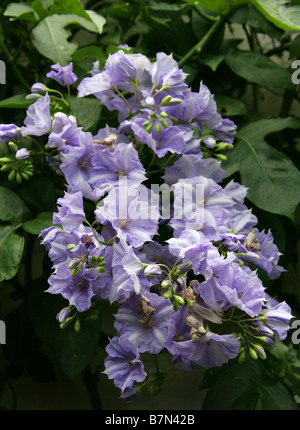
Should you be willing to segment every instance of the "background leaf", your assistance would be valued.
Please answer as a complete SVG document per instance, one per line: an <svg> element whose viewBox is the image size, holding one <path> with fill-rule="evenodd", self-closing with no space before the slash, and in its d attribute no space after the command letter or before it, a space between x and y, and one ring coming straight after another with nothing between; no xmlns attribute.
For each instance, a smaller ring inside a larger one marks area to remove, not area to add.
<svg viewBox="0 0 300 430"><path fill-rule="evenodd" d="M69 303L59 295L54 295L46 293L42 290L40 285L34 285L30 292L28 303L28 311L34 328L38 337L52 348L59 363L63 371L71 379L76 379L89 363L93 355L101 333L101 323L100 318L90 323L85 321L81 321L81 328L79 333L75 332L73 324L64 329L60 329L59 324L56 320L56 316L61 309Z"/></svg>
<svg viewBox="0 0 300 430"><path fill-rule="evenodd" d="M0 187L0 205L1 209L0 214L0 220L6 222L15 223L19 223L25 220L30 219L31 215L29 209L21 198L15 193L7 188Z"/></svg>
<svg viewBox="0 0 300 430"><path fill-rule="evenodd" d="M236 50L230 52L226 55L225 60L228 66L233 72L247 81L268 88L283 88L294 91L295 87L292 82L291 75L288 71L265 56L256 52Z"/></svg>
<svg viewBox="0 0 300 430"><path fill-rule="evenodd" d="M229 160L222 165L226 172L226 177L237 171L241 174L241 183L249 188L247 198L258 207L269 212L292 217L300 199L300 174L298 170L287 156L266 143L265 138L268 134L283 130L289 127L297 129L300 128L300 120L291 117L289 118L265 119L250 124L240 129L237 138L235 146L228 159Z"/></svg>
<svg viewBox="0 0 300 430"><path fill-rule="evenodd" d="M277 26L285 30L293 30L300 31L300 6L290 6L286 4L287 2L283 0L250 0L251 2L263 15Z"/></svg>

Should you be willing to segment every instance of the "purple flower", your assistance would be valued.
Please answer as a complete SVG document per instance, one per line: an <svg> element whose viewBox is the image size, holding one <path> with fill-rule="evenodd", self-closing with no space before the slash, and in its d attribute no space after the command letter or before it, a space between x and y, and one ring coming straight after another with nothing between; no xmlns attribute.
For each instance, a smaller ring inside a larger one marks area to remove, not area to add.
<svg viewBox="0 0 300 430"><path fill-rule="evenodd" d="M51 66L52 70L46 74L47 77L52 79L59 83L62 86L68 86L73 84L78 79L74 72L73 71L73 65L70 61L69 65L63 67L58 64L58 63Z"/></svg>
<svg viewBox="0 0 300 430"><path fill-rule="evenodd" d="M181 95L183 92L187 91L188 87L185 81L187 74L182 71L178 66L177 62L173 58L172 54L168 55L162 52L158 52L156 56L156 60L153 64L151 74L153 84L155 84L156 89L161 89L168 90L168 93L174 95Z"/></svg>
<svg viewBox="0 0 300 430"><path fill-rule="evenodd" d="M107 375L109 379L113 379L116 386L123 392L127 389L132 387L135 382L142 382L146 377L143 364L140 358L137 346L127 339L123 337L114 336L106 348L108 356L104 361L105 369L103 373Z"/></svg>
<svg viewBox="0 0 300 430"><path fill-rule="evenodd" d="M21 128L23 135L27 135L40 136L44 135L50 132L51 127L50 104L50 98L47 92L44 97L39 98L35 103L31 104L27 110L26 117L24 121L25 126Z"/></svg>
<svg viewBox="0 0 300 430"><path fill-rule="evenodd" d="M191 338L191 327L187 324L188 308L181 308L169 318L168 331L167 337L165 343L166 347L172 355L178 359L180 358L187 365L192 364L199 365L205 368L218 367L228 362L229 359L235 358L238 354L240 346L239 340L232 335L218 335L208 330L201 336L196 341Z"/></svg>
<svg viewBox="0 0 300 430"><path fill-rule="evenodd" d="M203 274L207 266L207 262L208 254L213 247L212 243L206 239L203 233L193 230L188 230L188 229L183 232L179 238L172 238L166 241L169 245L169 249L171 253L178 257L182 258L183 262L191 262L193 271L196 275Z"/></svg>
<svg viewBox="0 0 300 430"><path fill-rule="evenodd" d="M173 126L169 120L169 128L161 127L158 132L156 128L158 121L155 121L151 132L147 132L143 124L147 118L146 114L133 117L128 124L126 121L120 128L122 129L126 124L126 128L129 125L137 141L147 145L157 154L159 158L165 156L168 152L181 154L186 144L185 137L186 129L178 126Z"/></svg>
<svg viewBox="0 0 300 430"><path fill-rule="evenodd" d="M16 159L19 160L26 160L24 159L28 158L29 154L28 150L26 148L22 148L18 150L17 151L15 155Z"/></svg>
<svg viewBox="0 0 300 430"><path fill-rule="evenodd" d="M174 230L174 236L179 237L182 232L187 228L197 230L203 232L207 239L216 240L220 240L219 230L227 218L231 207L235 204L230 195L228 195L224 189L213 180L202 176L192 177L194 178L180 179L174 186L174 215L170 223Z"/></svg>
<svg viewBox="0 0 300 430"><path fill-rule="evenodd" d="M153 354L158 354L164 348L164 344L167 333L167 327L169 318L174 311L170 300L166 299L153 293L149 293L138 297L134 296L119 308L116 316L115 327L120 335L125 337L138 346L139 353L147 351Z"/></svg>
<svg viewBox="0 0 300 430"><path fill-rule="evenodd" d="M100 224L110 222L117 233L118 237L123 237L127 243L137 248L141 246L152 238L157 231L159 214L158 207L154 205L151 206L151 191L141 184L138 188L121 187L116 187L109 192L108 196L103 199L98 206L95 212L96 218Z"/></svg>
<svg viewBox="0 0 300 430"><path fill-rule="evenodd" d="M1 124L0 127L0 141L4 142L8 142L11 140L17 139L16 138L16 133L18 129L17 125L16 125L12 123L8 124Z"/></svg>
<svg viewBox="0 0 300 430"><path fill-rule="evenodd" d="M94 295L93 288L93 284L96 283L99 276L99 271L93 268L91 269L81 270L79 274L72 277L72 273L67 264L63 262L56 266L55 271L48 280L50 287L45 291L54 294L60 294L69 301L69 305L74 305L79 312L83 312L90 308L91 304L91 299Z"/></svg>
<svg viewBox="0 0 300 430"><path fill-rule="evenodd" d="M166 167L164 178L165 182L169 185L176 183L179 179L188 178L192 178L200 175L212 179L218 183L222 181L224 176L224 171L221 167L221 162L215 160L211 158L203 159L199 153L197 154L184 154L170 167Z"/></svg>
<svg viewBox="0 0 300 430"><path fill-rule="evenodd" d="M137 187L146 179L145 174L145 170L139 159L138 153L133 146L132 143L119 143L116 147L114 151L109 151L101 149L97 144L94 144L94 149L87 154L91 157L92 174L88 181L92 187L96 189L103 194L110 189L115 186L125 185L129 187Z"/></svg>
<svg viewBox="0 0 300 430"><path fill-rule="evenodd" d="M221 140L230 144L234 144L233 143L235 137L236 129L237 128L235 124L230 119L226 118L221 120L221 124L216 127L213 129L215 137L216 137Z"/></svg>
<svg viewBox="0 0 300 430"><path fill-rule="evenodd" d="M263 285L256 273L246 266L240 266L236 261L236 256L232 253L228 253L226 258L218 256L216 251L215 255L208 259L208 264L207 269L204 274L206 280L200 284L199 291L200 295L208 306L217 310L227 309L232 305L242 310L252 317L258 316L266 300L266 297Z"/></svg>
<svg viewBox="0 0 300 430"><path fill-rule="evenodd" d="M79 190L78 192L73 194L65 193L64 198L59 198L57 202L60 206L58 209L58 213L54 213L53 218L53 224L61 224L63 228L66 232L70 232L77 229L82 222L84 221L85 217L83 206L83 199L82 194Z"/></svg>
<svg viewBox="0 0 300 430"><path fill-rule="evenodd" d="M52 124L52 131L49 135L47 147L52 148L58 148L59 151L66 152L70 151L70 146L80 146L82 140L84 135L82 128L77 126L77 122L75 117L71 115L69 116L62 112L58 112L54 114L54 118Z"/></svg>
<svg viewBox="0 0 300 430"><path fill-rule="evenodd" d="M292 318L294 318L291 313L291 309L289 305L285 301L280 303L274 299L268 296L268 301L265 309L263 309L262 314L265 318L265 324L276 334L277 334L280 340L284 340L287 336L288 330L290 329L289 325Z"/></svg>

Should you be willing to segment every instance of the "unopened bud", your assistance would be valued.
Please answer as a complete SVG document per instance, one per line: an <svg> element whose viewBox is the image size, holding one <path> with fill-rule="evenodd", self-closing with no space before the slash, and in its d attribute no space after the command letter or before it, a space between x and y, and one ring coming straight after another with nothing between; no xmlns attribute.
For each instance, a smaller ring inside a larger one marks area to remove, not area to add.
<svg viewBox="0 0 300 430"><path fill-rule="evenodd" d="M11 141L11 142L8 143L9 148L11 151L12 152L17 152L18 148L18 147L15 143Z"/></svg>
<svg viewBox="0 0 300 430"><path fill-rule="evenodd" d="M184 306L185 304L185 299L184 301L183 297L176 295L173 296L175 301L181 306Z"/></svg>
<svg viewBox="0 0 300 430"><path fill-rule="evenodd" d="M145 268L144 273L147 278L154 278L161 275L161 270L159 266L154 264L150 264Z"/></svg>
<svg viewBox="0 0 300 430"><path fill-rule="evenodd" d="M75 323L74 326L75 332L78 333L80 332L80 329L81 327L79 318L77 318Z"/></svg>
<svg viewBox="0 0 300 430"><path fill-rule="evenodd" d="M186 273L190 270L192 266L192 262L187 262L180 264L178 267L179 270L181 274L185 274Z"/></svg>
<svg viewBox="0 0 300 430"><path fill-rule="evenodd" d="M249 354L252 359L257 360L258 358L258 356L256 352L253 348L249 347Z"/></svg>
<svg viewBox="0 0 300 430"><path fill-rule="evenodd" d="M171 102L172 97L173 96L169 95L165 97L164 97L160 104L160 106L169 106L170 104L170 100Z"/></svg>
<svg viewBox="0 0 300 430"><path fill-rule="evenodd" d="M172 284L171 284L170 280L166 279L163 281L162 280L161 286L163 289L167 289L171 287Z"/></svg>

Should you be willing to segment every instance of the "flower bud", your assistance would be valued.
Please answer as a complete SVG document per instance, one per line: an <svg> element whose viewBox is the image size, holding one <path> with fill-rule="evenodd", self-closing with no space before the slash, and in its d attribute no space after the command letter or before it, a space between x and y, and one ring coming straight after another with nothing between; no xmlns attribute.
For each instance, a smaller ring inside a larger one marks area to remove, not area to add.
<svg viewBox="0 0 300 430"><path fill-rule="evenodd" d="M169 279L164 279L166 280L162 281L161 286L163 289L167 289L171 287L172 284L171 283Z"/></svg>
<svg viewBox="0 0 300 430"><path fill-rule="evenodd" d="M164 97L160 104L160 106L169 106L170 104L170 100L171 102L172 97L173 96L169 95L165 97Z"/></svg>
<svg viewBox="0 0 300 430"><path fill-rule="evenodd" d="M163 296L165 299L168 299L172 297L173 295L171 291L169 290L170 291L166 291Z"/></svg>
<svg viewBox="0 0 300 430"><path fill-rule="evenodd" d="M185 304L185 299L184 301L183 297L176 295L173 296L176 303L177 302L180 306L184 306Z"/></svg>
<svg viewBox="0 0 300 430"><path fill-rule="evenodd" d="M70 307L68 307L61 309L61 310L56 316L56 320L61 324L66 322L70 314Z"/></svg>
<svg viewBox="0 0 300 430"><path fill-rule="evenodd" d="M68 269L73 269L79 265L79 259L77 258L75 258L71 260L68 267L70 268Z"/></svg>
<svg viewBox="0 0 300 430"><path fill-rule="evenodd" d="M212 137L208 137L204 140L204 144L207 148L212 149L216 147L216 140Z"/></svg>
<svg viewBox="0 0 300 430"><path fill-rule="evenodd" d="M159 266L154 264L150 264L145 268L144 273L147 278L154 278L161 275L161 270Z"/></svg>
<svg viewBox="0 0 300 430"><path fill-rule="evenodd" d="M8 143L9 148L11 151L12 152L16 152L18 151L18 147L15 143L11 141L11 142Z"/></svg>
<svg viewBox="0 0 300 430"><path fill-rule="evenodd" d="M180 264L178 267L179 270L181 274L185 274L186 273L190 270L192 266L192 262L187 262Z"/></svg>
<svg viewBox="0 0 300 430"><path fill-rule="evenodd" d="M258 356L256 352L253 348L249 347L249 354L252 359L257 360L258 358Z"/></svg>
<svg viewBox="0 0 300 430"><path fill-rule="evenodd" d="M15 155L16 159L20 161L25 160L27 157L28 159L29 154L28 150L26 148L22 148L18 150Z"/></svg>

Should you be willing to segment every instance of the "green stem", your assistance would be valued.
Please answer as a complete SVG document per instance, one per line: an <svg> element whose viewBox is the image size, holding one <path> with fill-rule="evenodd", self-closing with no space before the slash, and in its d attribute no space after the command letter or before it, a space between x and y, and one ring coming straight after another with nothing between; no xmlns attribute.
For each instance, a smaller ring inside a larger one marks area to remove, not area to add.
<svg viewBox="0 0 300 430"><path fill-rule="evenodd" d="M194 54L200 54L203 50L206 45L213 35L219 28L226 18L228 16L226 15L222 16L218 16L213 24L209 30L201 40L189 50L185 56L181 58L181 59L178 63L178 64L180 68L192 58Z"/></svg>

